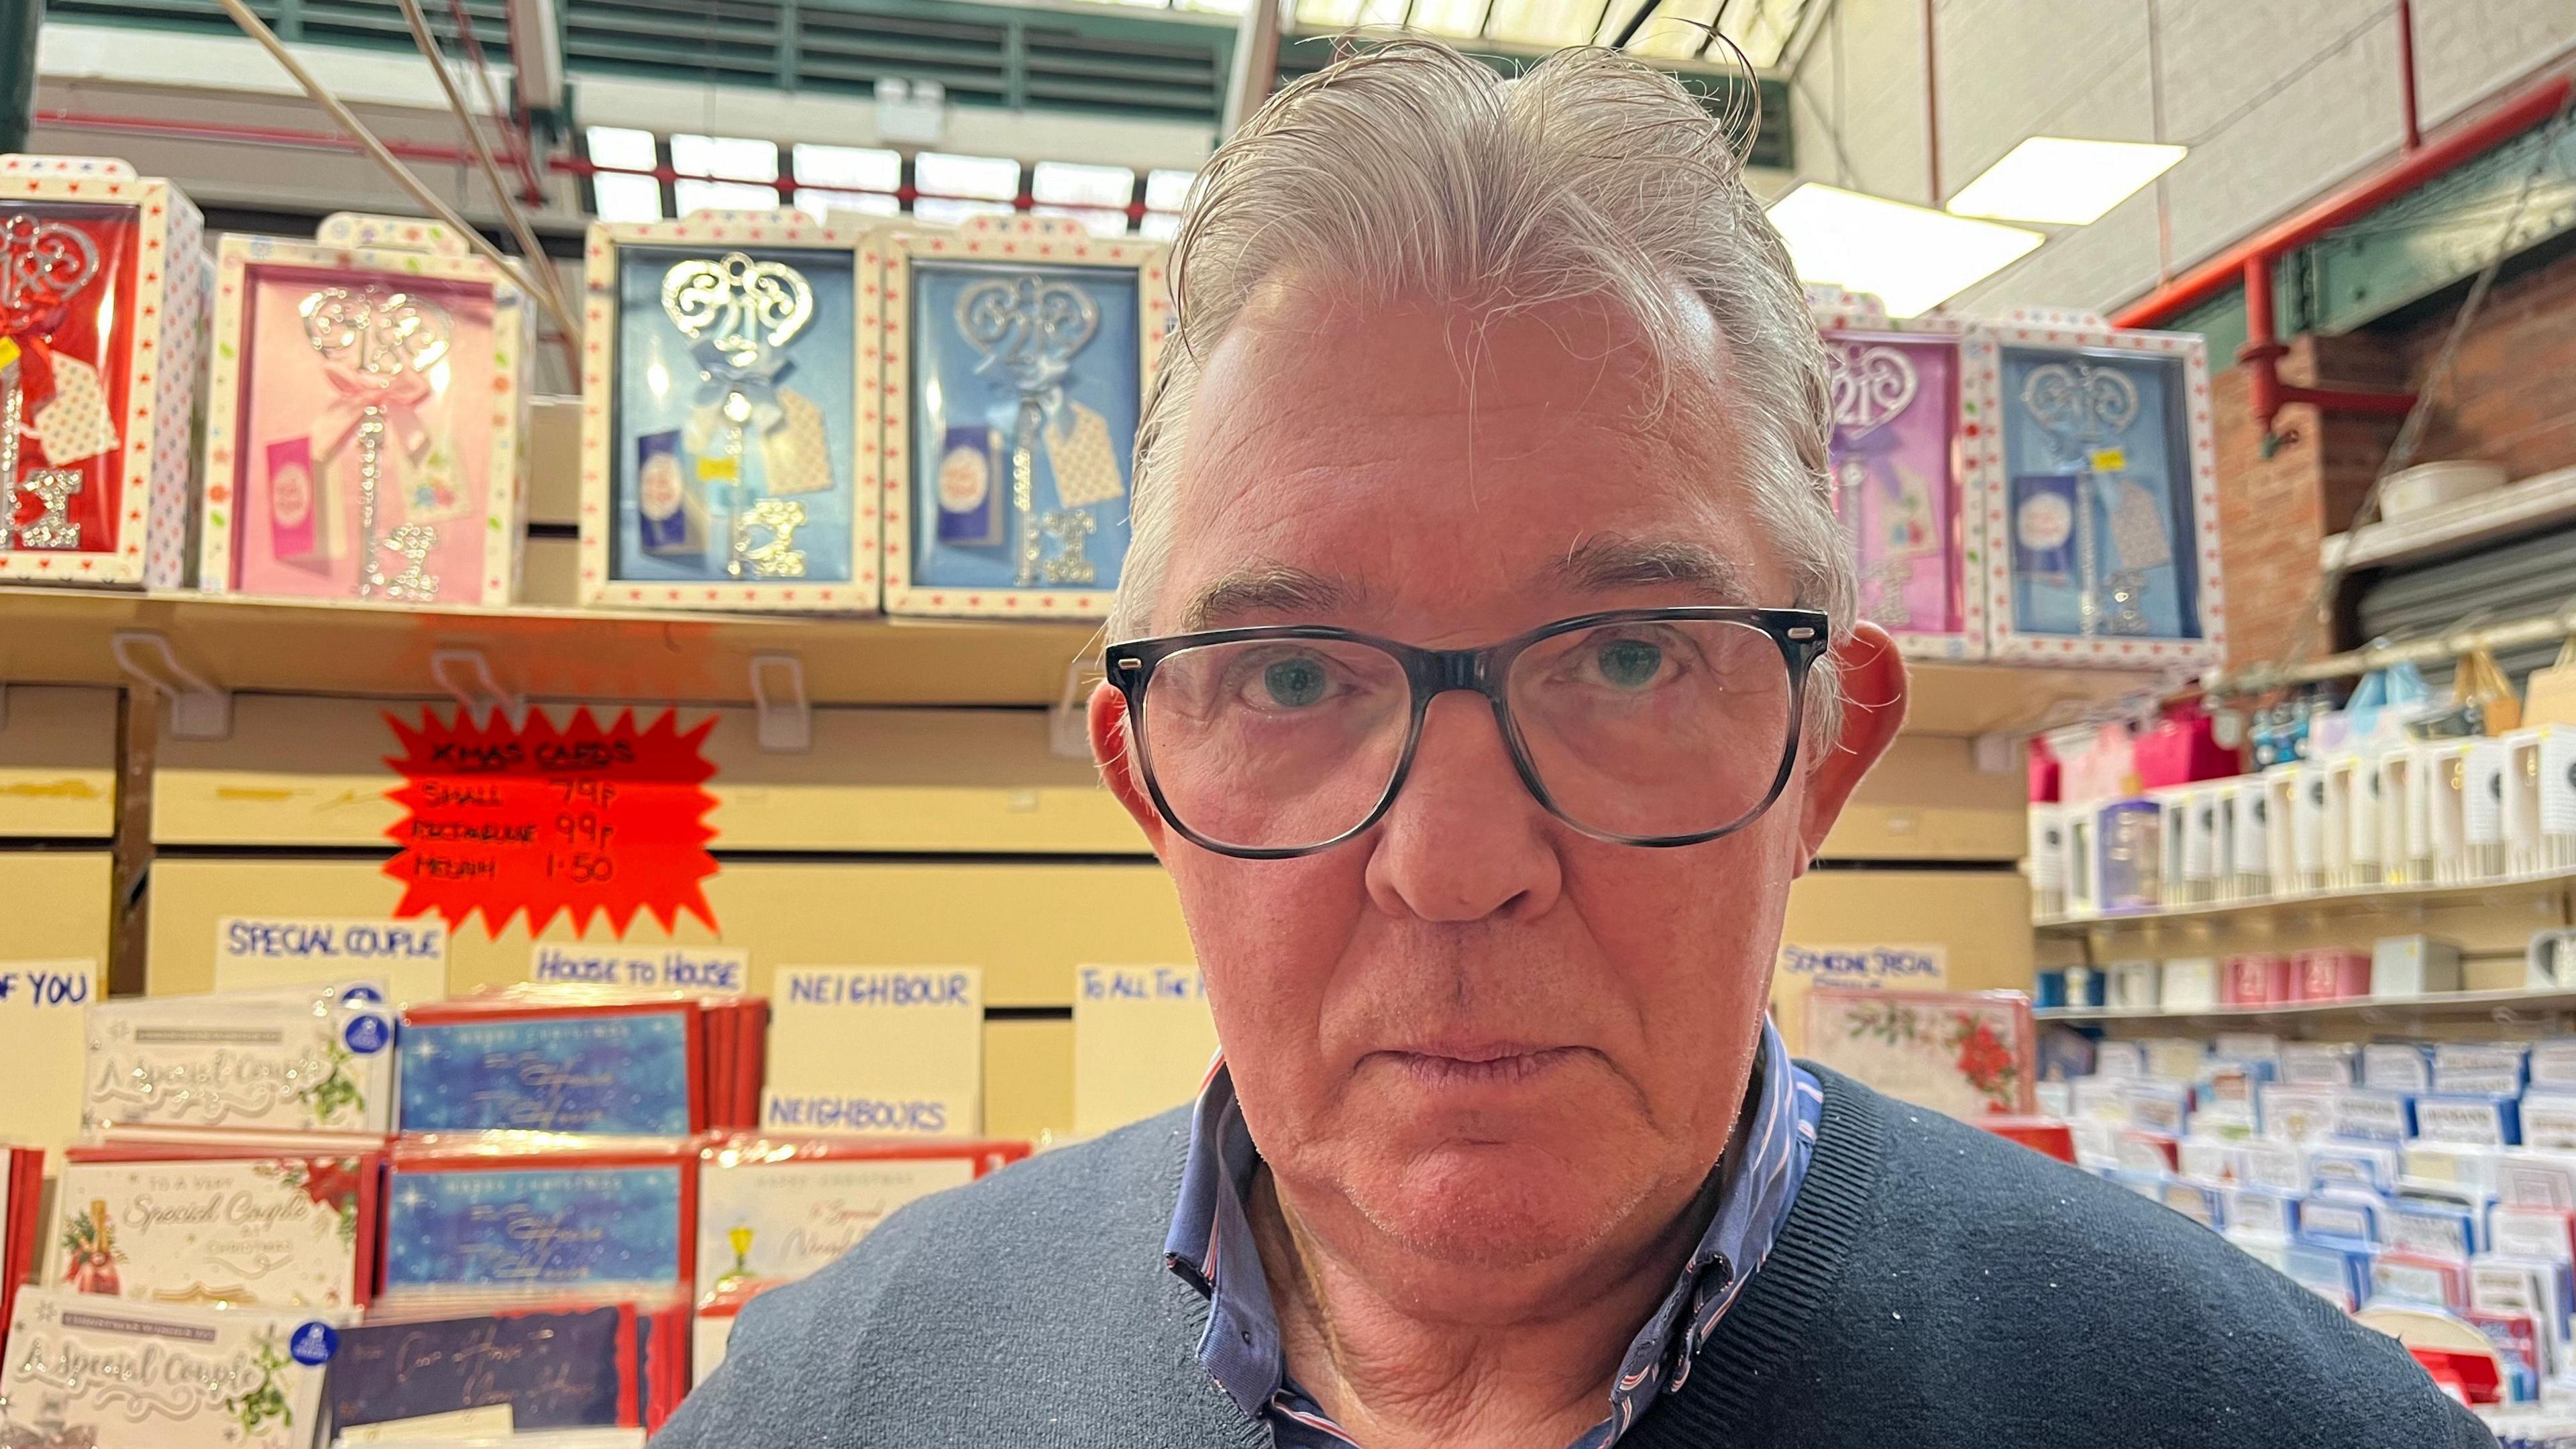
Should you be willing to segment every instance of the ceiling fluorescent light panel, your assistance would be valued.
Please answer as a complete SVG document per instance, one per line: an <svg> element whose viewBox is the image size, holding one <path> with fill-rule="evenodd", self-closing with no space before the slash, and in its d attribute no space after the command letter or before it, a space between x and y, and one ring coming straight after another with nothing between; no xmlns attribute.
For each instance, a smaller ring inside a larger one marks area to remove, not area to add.
<svg viewBox="0 0 2576 1449"><path fill-rule="evenodd" d="M1832 284L1881 297L1891 317L1918 316L2037 248L2045 239L2042 233L1963 217L1808 181L1769 207L1769 218L1785 239L1802 282Z"/></svg>
<svg viewBox="0 0 2576 1449"><path fill-rule="evenodd" d="M2075 226L2091 224L2178 163L2187 152L2183 146L2031 136L1950 199L1947 208L1954 214Z"/></svg>

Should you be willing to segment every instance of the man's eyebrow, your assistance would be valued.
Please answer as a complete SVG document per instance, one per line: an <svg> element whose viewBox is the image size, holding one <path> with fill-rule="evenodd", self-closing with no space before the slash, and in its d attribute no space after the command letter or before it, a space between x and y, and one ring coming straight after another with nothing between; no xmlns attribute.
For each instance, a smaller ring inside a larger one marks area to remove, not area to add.
<svg viewBox="0 0 2576 1449"><path fill-rule="evenodd" d="M1306 621L1352 605L1359 591L1340 581L1287 565L1266 564L1242 569L1220 577L1196 591L1182 613L1181 631L1192 632L1235 626L1264 618Z"/></svg>
<svg viewBox="0 0 2576 1449"><path fill-rule="evenodd" d="M1568 585L1587 592L1608 592L1629 588L1677 584L1722 604L1750 604L1756 602L1756 591L1747 569L1704 545L1687 542L1602 538L1587 540L1573 548L1556 564L1555 573Z"/></svg>

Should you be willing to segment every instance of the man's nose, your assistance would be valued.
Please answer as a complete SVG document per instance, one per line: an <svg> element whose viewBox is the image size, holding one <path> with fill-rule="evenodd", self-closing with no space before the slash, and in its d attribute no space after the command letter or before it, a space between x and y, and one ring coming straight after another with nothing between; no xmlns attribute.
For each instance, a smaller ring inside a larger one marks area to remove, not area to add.
<svg viewBox="0 0 2576 1449"><path fill-rule="evenodd" d="M1380 909L1433 922L1535 917L1552 908L1562 888L1562 867L1553 840L1553 822L1521 780L1492 708L1472 693L1453 691L1437 696L1428 709L1407 781L1388 813L1372 833L1367 884Z"/></svg>

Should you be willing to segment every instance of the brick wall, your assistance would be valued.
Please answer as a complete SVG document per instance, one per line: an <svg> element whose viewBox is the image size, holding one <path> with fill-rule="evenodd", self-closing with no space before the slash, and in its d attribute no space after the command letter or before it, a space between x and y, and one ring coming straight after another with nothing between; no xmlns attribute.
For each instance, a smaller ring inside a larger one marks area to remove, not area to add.
<svg viewBox="0 0 2576 1449"><path fill-rule="evenodd" d="M2325 536L2346 530L2395 439L2395 422L2338 415L2321 420L2313 407L2287 407L2276 422L2281 437L2268 458L2250 412L2248 376L2241 365L2214 374L2213 391L2220 481L2222 565L2229 599L2229 661L2234 665L2281 659L2306 632L2311 653L2351 644L2305 622L2318 597L2318 547ZM2576 254L2569 254L2494 288L2464 344L2417 455L2422 461L2475 457L2499 462L2513 481L2576 465ZM2280 365L2287 381L2356 387L2422 387L2456 313L2445 307L2401 334L2298 339Z"/></svg>
<svg viewBox="0 0 2576 1449"><path fill-rule="evenodd" d="M2504 465L2509 479L2518 480L2576 465L2576 252L2493 288L2456 361L2452 382L2442 395L2421 455L2426 459L2478 458ZM2410 383L2427 376L2453 319L2447 310L2414 329L2397 343Z"/></svg>

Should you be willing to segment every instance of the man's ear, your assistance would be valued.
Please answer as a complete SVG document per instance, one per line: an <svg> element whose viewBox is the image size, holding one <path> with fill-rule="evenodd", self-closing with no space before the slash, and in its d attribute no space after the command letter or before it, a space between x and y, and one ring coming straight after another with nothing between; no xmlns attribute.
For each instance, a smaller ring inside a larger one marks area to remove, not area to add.
<svg viewBox="0 0 2576 1449"><path fill-rule="evenodd" d="M1107 787L1138 824L1158 858L1164 852L1166 826L1145 788L1141 762L1134 757L1125 696L1105 681L1096 685L1088 703L1087 724L1093 756Z"/></svg>
<svg viewBox="0 0 2576 1449"><path fill-rule="evenodd" d="M1843 697L1839 734L1818 743L1807 763L1801 825L1800 868L1814 858L1857 785L1893 742L1902 724L1907 702L1907 674L1890 636L1876 624L1861 622L1831 651Z"/></svg>

